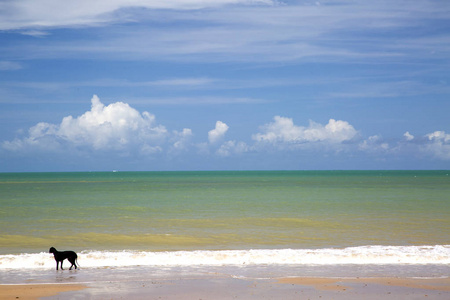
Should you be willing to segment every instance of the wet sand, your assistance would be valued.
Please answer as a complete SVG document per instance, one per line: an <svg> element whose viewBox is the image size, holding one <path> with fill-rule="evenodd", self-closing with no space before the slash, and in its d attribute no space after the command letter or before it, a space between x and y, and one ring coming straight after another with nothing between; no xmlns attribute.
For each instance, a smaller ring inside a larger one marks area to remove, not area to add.
<svg viewBox="0 0 450 300"><path fill-rule="evenodd" d="M282 284L291 284L292 286L311 287L315 289L314 295L321 299L417 299L450 299L450 278L304 278L300 278L282 278L277 281ZM309 293L308 298L314 299Z"/></svg>
<svg viewBox="0 0 450 300"><path fill-rule="evenodd" d="M39 299L43 297L55 296L58 295L61 299L65 299L63 294L60 293L71 291L78 291L86 288L86 285L70 284L22 284L18 285L0 285L0 300L13 299L28 300Z"/></svg>
<svg viewBox="0 0 450 300"><path fill-rule="evenodd" d="M94 299L212 299L216 300L229 299L243 299L247 300L260 299L335 299L339 300L354 299L450 299L450 278L326 278L300 277L265 279L247 279L227 277L207 276L188 278L168 278L155 280L145 279L138 281L101 281L82 284L35 284L13 285L0 285L0 299Z"/></svg>
<svg viewBox="0 0 450 300"><path fill-rule="evenodd" d="M279 283L306 285L311 285L320 290L345 290L345 284L374 284L386 286L392 286L409 288L431 290L450 291L450 278L373 278L304 278L299 277L295 278L283 278L278 280Z"/></svg>

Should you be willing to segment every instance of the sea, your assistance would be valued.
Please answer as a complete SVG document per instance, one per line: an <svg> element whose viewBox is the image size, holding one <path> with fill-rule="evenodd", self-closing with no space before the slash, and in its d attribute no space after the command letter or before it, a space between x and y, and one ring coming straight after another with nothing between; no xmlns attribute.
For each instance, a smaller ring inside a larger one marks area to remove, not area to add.
<svg viewBox="0 0 450 300"><path fill-rule="evenodd" d="M0 283L88 282L92 280L111 280L119 275L130 280L136 280L142 276L167 277L218 273L237 278L267 278L297 276L334 276L345 277L367 276L448 277L450 272L450 171L201 171L171 172L116 172L34 173L0 173ZM72 250L78 253L79 269L69 271L70 264L66 259L63 270L55 271L56 265L52 255L48 253L50 246L60 250Z"/></svg>

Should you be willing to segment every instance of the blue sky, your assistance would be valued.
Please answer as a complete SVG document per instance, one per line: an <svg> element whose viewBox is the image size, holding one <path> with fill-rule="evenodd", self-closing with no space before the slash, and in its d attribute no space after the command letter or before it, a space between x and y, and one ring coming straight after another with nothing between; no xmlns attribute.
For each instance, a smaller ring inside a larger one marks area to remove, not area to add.
<svg viewBox="0 0 450 300"><path fill-rule="evenodd" d="M177 170L342 169L450 169L450 4L445 1L345 1L200 0L132 1L120 0L100 1L17 0L0 2L0 172L41 171Z"/></svg>

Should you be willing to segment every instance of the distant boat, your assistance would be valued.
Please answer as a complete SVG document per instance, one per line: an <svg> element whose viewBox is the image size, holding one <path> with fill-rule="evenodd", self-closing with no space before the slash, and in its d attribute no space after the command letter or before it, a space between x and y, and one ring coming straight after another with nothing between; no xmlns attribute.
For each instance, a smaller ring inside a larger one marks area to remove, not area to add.
<svg viewBox="0 0 450 300"><path fill-rule="evenodd" d="M118 172L118 170L114 170L112 171L113 173Z"/></svg>

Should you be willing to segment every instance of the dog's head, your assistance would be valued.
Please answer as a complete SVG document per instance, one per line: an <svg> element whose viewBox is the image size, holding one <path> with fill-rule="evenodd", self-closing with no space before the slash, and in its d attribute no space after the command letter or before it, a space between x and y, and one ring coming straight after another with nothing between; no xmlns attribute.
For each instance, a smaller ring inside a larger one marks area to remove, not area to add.
<svg viewBox="0 0 450 300"><path fill-rule="evenodd" d="M52 246L49 250L49 253L55 253L57 250L53 247Z"/></svg>

